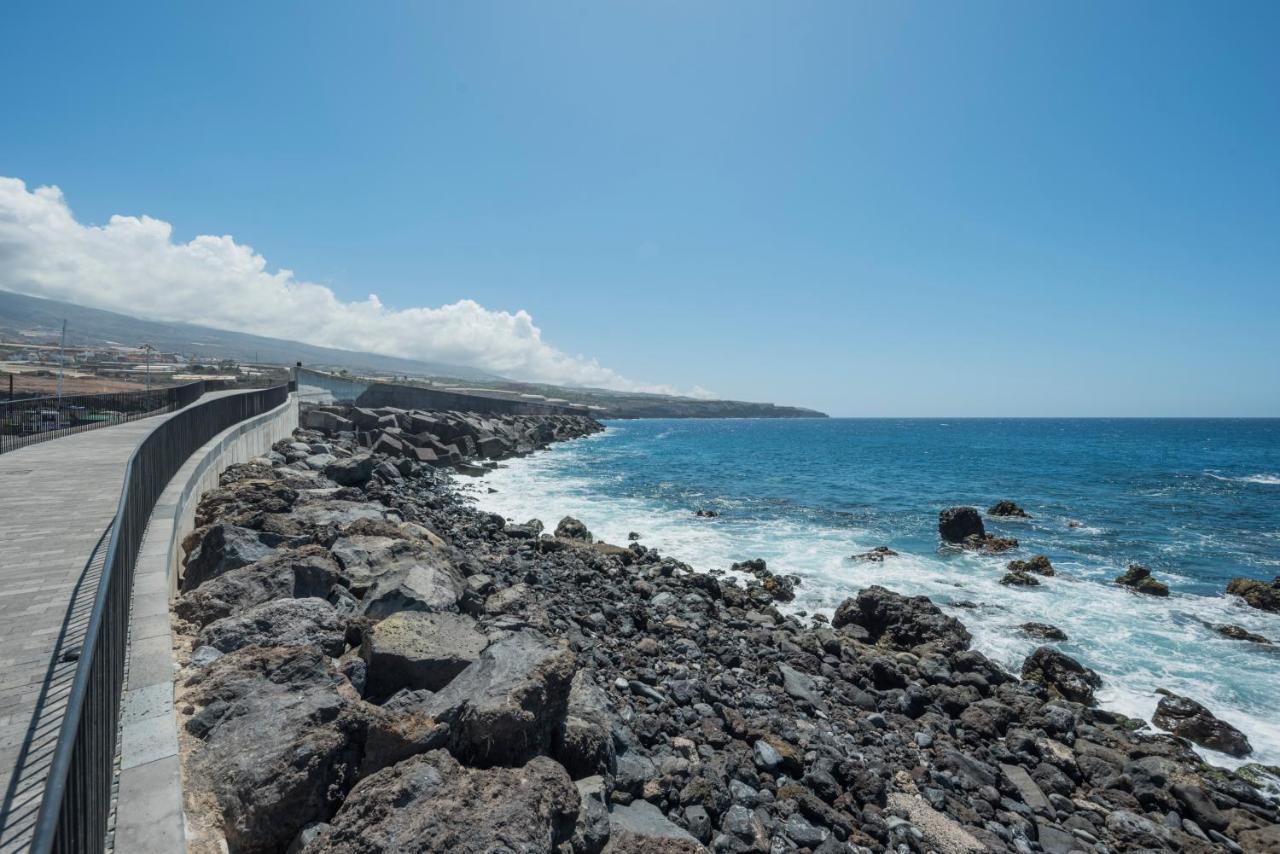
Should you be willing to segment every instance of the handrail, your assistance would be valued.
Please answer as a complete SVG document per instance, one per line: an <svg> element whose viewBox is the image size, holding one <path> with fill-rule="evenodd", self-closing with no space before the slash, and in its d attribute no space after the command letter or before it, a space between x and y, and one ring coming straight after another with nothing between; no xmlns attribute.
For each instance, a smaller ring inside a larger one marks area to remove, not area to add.
<svg viewBox="0 0 1280 854"><path fill-rule="evenodd" d="M134 572L139 548L154 506L170 480L194 452L228 427L277 407L289 400L286 384L270 388L221 397L182 410L152 431L137 447L126 465L124 483L86 633L37 819L32 850L36 854L79 852L98 854L103 851L112 799L115 757Z"/></svg>
<svg viewBox="0 0 1280 854"><path fill-rule="evenodd" d="M73 434L181 409L193 402L209 389L205 381L199 380L184 385L146 390L94 394L33 397L0 401L0 453Z"/></svg>

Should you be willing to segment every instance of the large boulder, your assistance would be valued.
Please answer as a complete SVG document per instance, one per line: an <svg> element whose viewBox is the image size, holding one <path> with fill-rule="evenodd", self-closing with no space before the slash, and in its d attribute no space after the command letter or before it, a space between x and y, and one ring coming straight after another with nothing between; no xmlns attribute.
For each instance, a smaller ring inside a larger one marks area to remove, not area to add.
<svg viewBox="0 0 1280 854"><path fill-rule="evenodd" d="M859 626L867 632L871 641L903 651L927 644L942 652L953 653L968 648L971 638L968 632L958 620L943 613L926 596L906 597L879 586L873 586L860 591L855 598L846 599L837 609L831 624L837 629L850 625Z"/></svg>
<svg viewBox="0 0 1280 854"><path fill-rule="evenodd" d="M274 599L316 597L325 597L340 578L339 568L327 551L319 546L305 546L300 549L281 550L253 564L226 572L176 599L173 608L179 618L199 627Z"/></svg>
<svg viewBox="0 0 1280 854"><path fill-rule="evenodd" d="M374 697L387 697L402 689L438 691L476 660L488 644L488 639L471 618L455 613L410 612L396 613L382 620L365 632L360 654L368 666L367 694Z"/></svg>
<svg viewBox="0 0 1280 854"><path fill-rule="evenodd" d="M225 486L209 491L202 496L196 510L194 522L198 528L221 522L257 528L256 520L263 514L288 512L299 498L298 492L273 477L263 477L230 482Z"/></svg>
<svg viewBox="0 0 1280 854"><path fill-rule="evenodd" d="M379 577L365 595L362 608L364 615L379 620L399 611L420 611L425 612L456 611L459 599L465 591L464 581L448 562L441 559L416 562L404 569Z"/></svg>
<svg viewBox="0 0 1280 854"><path fill-rule="evenodd" d="M185 765L187 794L193 801L215 805L229 849L237 854L274 854L284 850L306 824L328 818L355 780L367 723L350 685L325 653L315 647L249 648L221 657L199 673L181 705L195 709L183 726L193 739Z"/></svg>
<svg viewBox="0 0 1280 854"><path fill-rule="evenodd" d="M188 555L179 588L184 592L193 590L209 580L230 571L253 563L269 556L275 549L264 541L264 536L256 531L232 525L215 524L208 529Z"/></svg>
<svg viewBox="0 0 1280 854"><path fill-rule="evenodd" d="M1009 562L1006 568L1011 573L1032 573L1045 576L1054 576L1056 572L1047 556L1040 554L1026 560L1014 560Z"/></svg>
<svg viewBox="0 0 1280 854"><path fill-rule="evenodd" d="M245 611L215 621L204 627L197 639L196 646L210 646L225 653L251 646L269 646L282 647L315 645L330 656L340 656L345 649L345 625L331 604L320 598L289 598L269 601L252 607Z"/></svg>
<svg viewBox="0 0 1280 854"><path fill-rule="evenodd" d="M1280 576L1270 583L1244 578L1235 578L1230 581L1227 587L1227 594L1240 596L1249 606L1262 610L1275 613L1280 613Z"/></svg>
<svg viewBox="0 0 1280 854"><path fill-rule="evenodd" d="M695 854L706 850L691 833L671 821L655 806L647 801L637 800L628 805L615 805L610 812L610 839L604 854Z"/></svg>
<svg viewBox="0 0 1280 854"><path fill-rule="evenodd" d="M1201 746L1237 757L1242 757L1251 753L1252 749L1247 737L1232 725L1218 719L1205 707L1192 699L1162 690L1163 696L1157 706L1153 719L1155 725Z"/></svg>
<svg viewBox="0 0 1280 854"><path fill-rule="evenodd" d="M1021 507L1012 501L1002 499L987 509L987 514L991 516L1002 517L1025 518L1031 518L1031 516Z"/></svg>
<svg viewBox="0 0 1280 854"><path fill-rule="evenodd" d="M411 758L369 776L354 787L329 825L305 849L306 854L400 854L404 852L518 852L522 854L551 854L572 837L580 802L578 792L562 767L546 757L535 757L519 768L476 769L463 767L445 751L436 750Z"/></svg>
<svg viewBox="0 0 1280 854"><path fill-rule="evenodd" d="M1136 592L1155 596L1166 597L1170 594L1168 586L1154 579L1149 568L1138 564L1131 564L1126 571L1115 579L1115 583L1128 588Z"/></svg>
<svg viewBox="0 0 1280 854"><path fill-rule="evenodd" d="M370 454L362 454L345 459L338 460L327 465L323 471L325 476L341 486L363 487L372 476L376 463L375 458Z"/></svg>
<svg viewBox="0 0 1280 854"><path fill-rule="evenodd" d="M529 629L510 634L489 646L473 663L426 703L425 712L450 726L450 751L472 765L519 765L538 754L548 752L557 733L563 728L571 682L576 670L576 659L565 642L553 642Z"/></svg>
<svg viewBox="0 0 1280 854"><path fill-rule="evenodd" d="M950 543L963 543L967 537L974 536L981 538L986 536L985 528L980 514L975 508L966 506L946 508L939 513L938 531L943 540Z"/></svg>
<svg viewBox="0 0 1280 854"><path fill-rule="evenodd" d="M1090 705L1095 703L1094 690L1103 684L1100 676L1074 659L1050 647L1040 646L1025 661L1022 668L1022 678L1042 685L1052 694L1070 701Z"/></svg>
<svg viewBox="0 0 1280 854"><path fill-rule="evenodd" d="M615 721L608 695L596 682L592 671L584 669L577 672L572 681L564 723L556 737L554 754L575 780L596 775L612 775L615 769L616 759L613 734Z"/></svg>
<svg viewBox="0 0 1280 854"><path fill-rule="evenodd" d="M584 523L573 517L565 516L558 524L553 535L559 538L582 541L589 543L593 541L593 536Z"/></svg>

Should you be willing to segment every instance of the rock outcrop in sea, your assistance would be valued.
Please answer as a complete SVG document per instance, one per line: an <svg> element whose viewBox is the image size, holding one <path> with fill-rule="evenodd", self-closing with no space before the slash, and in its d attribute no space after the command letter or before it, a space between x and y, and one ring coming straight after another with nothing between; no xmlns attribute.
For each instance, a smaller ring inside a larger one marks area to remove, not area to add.
<svg viewBox="0 0 1280 854"><path fill-rule="evenodd" d="M923 598L872 585L841 603L828 623L784 610L798 579L746 560L727 573L703 573L635 541L624 547L601 542L578 520L566 517L549 533L535 519L520 524L470 507L441 461L477 466L600 429L594 422L371 410L355 412L334 407L307 414L305 428L266 457L229 469L201 503L174 612L182 661L177 693L191 850L304 854L509 851L577 854L667 852L1002 852L1273 851L1280 848L1280 812L1244 775L1205 765L1187 738L1233 747L1231 729L1177 698L1161 700L1164 734L1095 705L1099 676L1051 645L1039 647L1015 675L972 648L966 626ZM964 512L951 515L944 537L980 543L987 533ZM1022 629L1050 642L1064 638L1051 626L1030 623Z"/></svg>

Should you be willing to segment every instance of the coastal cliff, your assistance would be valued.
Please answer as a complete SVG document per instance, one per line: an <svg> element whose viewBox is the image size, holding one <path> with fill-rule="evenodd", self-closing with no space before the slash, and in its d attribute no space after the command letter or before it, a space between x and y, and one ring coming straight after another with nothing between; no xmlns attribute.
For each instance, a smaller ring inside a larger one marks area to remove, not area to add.
<svg viewBox="0 0 1280 854"><path fill-rule="evenodd" d="M452 477L602 429L589 417L477 415L326 407L304 414L305 429L264 458L230 469L200 504L174 609L181 665L177 690L191 851L273 852L512 851L544 852L1003 851L1280 851L1280 814L1249 776L1207 766L1185 741L1096 706L1097 675L1049 645L1037 649L1014 675L971 648L967 628L928 601L872 585L846 600L828 621L789 608L797 580L754 560L706 574L639 544L600 543L578 520L510 520L471 508ZM939 520L943 537L973 548L996 548L969 508L955 508ZM1200 714L1171 699L1168 716Z"/></svg>

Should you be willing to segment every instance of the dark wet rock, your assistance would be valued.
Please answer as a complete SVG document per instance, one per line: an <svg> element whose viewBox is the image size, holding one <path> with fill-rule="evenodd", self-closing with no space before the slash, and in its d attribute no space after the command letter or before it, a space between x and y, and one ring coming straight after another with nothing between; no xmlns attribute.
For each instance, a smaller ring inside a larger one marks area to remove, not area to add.
<svg viewBox="0 0 1280 854"><path fill-rule="evenodd" d="M354 787L323 833L306 849L307 854L396 854L400 852L477 852L518 851L530 854L551 854L572 837L580 802L578 792L561 766L546 757L535 757L521 767L479 770L463 767L448 753L438 750L413 757L366 778Z"/></svg>
<svg viewBox="0 0 1280 854"><path fill-rule="evenodd" d="M288 598L326 597L339 579L339 568L326 550L319 546L307 546L299 549L280 550L255 563L221 574L175 600L173 608L178 617L198 627L275 599Z"/></svg>
<svg viewBox="0 0 1280 854"><path fill-rule="evenodd" d="M324 467L323 471L325 476L341 486L364 486L372 476L377 462L370 454L363 454L341 460L337 460Z"/></svg>
<svg viewBox="0 0 1280 854"><path fill-rule="evenodd" d="M1270 585L1265 582L1244 578L1235 578L1230 581L1226 590L1227 594L1239 596L1249 605L1254 608L1275 613L1280 613L1280 575Z"/></svg>
<svg viewBox="0 0 1280 854"><path fill-rule="evenodd" d="M1189 698L1165 691L1157 706L1153 721L1155 725L1203 747L1238 757L1248 756L1252 749L1246 736L1233 726L1217 718L1204 706Z"/></svg>
<svg viewBox="0 0 1280 854"><path fill-rule="evenodd" d="M428 701L426 711L436 719L450 724L450 751L468 763L479 765L516 765L550 749L555 736L563 729L572 679L577 669L574 655L564 644L551 641L534 631L517 631L490 645L479 658Z"/></svg>
<svg viewBox="0 0 1280 854"><path fill-rule="evenodd" d="M1213 627L1220 634L1231 639L1247 641L1260 644L1269 645L1272 643L1269 639L1261 635L1250 632L1242 627L1230 624Z"/></svg>
<svg viewBox="0 0 1280 854"><path fill-rule="evenodd" d="M886 558L899 556L899 553L886 546L878 546L868 551L858 554L852 556L851 559L872 562L883 562Z"/></svg>
<svg viewBox="0 0 1280 854"><path fill-rule="evenodd" d="M636 801L629 805L615 805L610 812L610 840L606 850L607 854L693 854L706 851L692 834L672 822L655 806L644 801Z"/></svg>
<svg viewBox="0 0 1280 854"><path fill-rule="evenodd" d="M904 650L928 644L944 652L955 652L967 649L971 639L969 633L959 621L945 614L925 596L906 597L879 586L873 586L859 592L856 597L845 600L837 609L831 625L837 629L850 624L859 626L867 632L871 641Z"/></svg>
<svg viewBox="0 0 1280 854"><path fill-rule="evenodd" d="M720 512L710 509L700 509L695 512L695 516L701 518L716 518L720 516Z"/></svg>
<svg viewBox="0 0 1280 854"><path fill-rule="evenodd" d="M981 515L974 507L963 506L948 508L940 512L938 526L939 533L943 540L949 543L959 544L964 542L966 538L974 536L981 538L987 536Z"/></svg>
<svg viewBox="0 0 1280 854"><path fill-rule="evenodd" d="M366 723L347 681L334 668L328 656L315 647L251 648L226 655L205 668L183 700L196 711L185 723L185 729L196 741L186 761L187 785L197 798L207 793L223 818L222 830L233 851L261 854L283 850L306 824L329 817L356 778Z"/></svg>
<svg viewBox="0 0 1280 854"><path fill-rule="evenodd" d="M555 530L555 537L564 539L581 541L589 543L594 541L592 534L582 522L573 517L565 516L558 524Z"/></svg>
<svg viewBox="0 0 1280 854"><path fill-rule="evenodd" d="M641 535L637 532L631 530L628 534L627 540L632 542L637 541L641 539Z"/></svg>
<svg viewBox="0 0 1280 854"><path fill-rule="evenodd" d="M1140 593L1163 597L1168 596L1169 592L1168 586L1154 579L1149 568L1136 564L1131 564L1123 574L1115 579L1115 583Z"/></svg>
<svg viewBox="0 0 1280 854"><path fill-rule="evenodd" d="M453 613L432 613L407 611L395 613L379 622L364 633L360 654L368 666L367 691L373 697L391 696L402 689L438 691L479 658L489 640L470 617Z"/></svg>
<svg viewBox="0 0 1280 854"><path fill-rule="evenodd" d="M1024 572L1008 572L1001 578L999 583L1006 586L1027 587L1039 586L1040 582L1033 576Z"/></svg>
<svg viewBox="0 0 1280 854"><path fill-rule="evenodd" d="M345 623L326 600L318 598L289 598L264 602L237 614L219 619L207 625L198 635L197 645L212 647L226 654L250 646L277 646L282 647L315 645L330 656L340 656L345 648Z"/></svg>
<svg viewBox="0 0 1280 854"><path fill-rule="evenodd" d="M1024 633L1032 637L1045 640L1060 641L1067 641L1068 637L1066 633L1060 629L1050 624L1033 622L1021 624L1020 628Z"/></svg>
<svg viewBox="0 0 1280 854"><path fill-rule="evenodd" d="M1007 570L1012 573L1031 573L1044 576L1053 576L1057 573L1048 558L1044 555L1037 555L1027 560L1012 560L1007 565Z"/></svg>
<svg viewBox="0 0 1280 854"><path fill-rule="evenodd" d="M1042 646L1036 649L1024 662L1022 670L1023 679L1041 684L1052 694L1074 702L1090 705L1095 703L1094 690L1102 685L1101 677L1072 658L1049 647Z"/></svg>
<svg viewBox="0 0 1280 854"><path fill-rule="evenodd" d="M1012 501L1006 500L1002 500L988 508L987 514L991 516L1004 517L1027 518L1032 518L1024 509Z"/></svg>
<svg viewBox="0 0 1280 854"><path fill-rule="evenodd" d="M267 557L274 551L273 545L268 545L259 532L232 525L216 524L209 528L188 555L179 588L184 592L195 589L207 581L235 569L254 563Z"/></svg>

